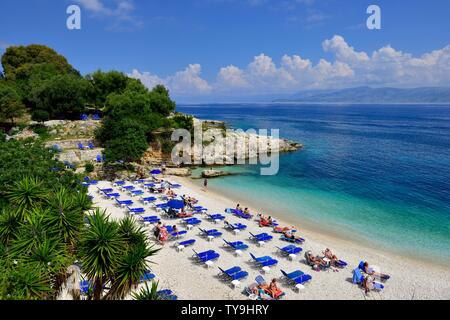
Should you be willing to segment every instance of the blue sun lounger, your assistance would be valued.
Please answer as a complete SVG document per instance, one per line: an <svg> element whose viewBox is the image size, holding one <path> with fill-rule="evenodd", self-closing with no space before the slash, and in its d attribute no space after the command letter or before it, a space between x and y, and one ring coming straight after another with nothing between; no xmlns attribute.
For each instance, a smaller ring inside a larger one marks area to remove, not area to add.
<svg viewBox="0 0 450 320"><path fill-rule="evenodd" d="M218 259L220 256L220 254L219 254L213 250L209 250L204 252L198 253L193 249L195 255L194 256L197 260L204 263L208 261L212 261Z"/></svg>
<svg viewBox="0 0 450 320"><path fill-rule="evenodd" d="M132 190L131 193L133 196L137 196L145 194L144 193L144 191L140 190Z"/></svg>
<svg viewBox="0 0 450 320"><path fill-rule="evenodd" d="M360 284L364 281L364 277L362 269L360 269L359 267L353 270L353 275L352 282L355 284ZM373 281L374 290L380 291L384 289L384 285L378 282Z"/></svg>
<svg viewBox="0 0 450 320"><path fill-rule="evenodd" d="M231 230L244 230L248 227L247 226L240 223L238 223L232 224L226 221L224 222L226 227Z"/></svg>
<svg viewBox="0 0 450 320"><path fill-rule="evenodd" d="M135 189L135 186L134 186L128 185L130 186L124 186L123 189L127 191L130 191Z"/></svg>
<svg viewBox="0 0 450 320"><path fill-rule="evenodd" d="M247 214L240 210L232 209L232 212L235 216L248 220L252 218L252 215L251 214Z"/></svg>
<svg viewBox="0 0 450 320"><path fill-rule="evenodd" d="M292 239L287 237L284 235L283 234L280 238L280 240L288 242L301 244L305 242L305 239L301 238Z"/></svg>
<svg viewBox="0 0 450 320"><path fill-rule="evenodd" d="M153 280L156 276L149 270L147 270L140 278L140 282L143 282Z"/></svg>
<svg viewBox="0 0 450 320"><path fill-rule="evenodd" d="M93 149L95 148L94 144L91 142L88 143L88 148L92 150Z"/></svg>
<svg viewBox="0 0 450 320"><path fill-rule="evenodd" d="M203 236L207 237L211 236L215 238L218 237L222 236L222 233L215 229L207 230L199 228L199 229L202 233Z"/></svg>
<svg viewBox="0 0 450 320"><path fill-rule="evenodd" d="M281 270L281 272L288 282L294 285L301 284L311 281L312 277L311 275L306 274L299 270L293 271L295 272L288 273L283 270Z"/></svg>
<svg viewBox="0 0 450 320"><path fill-rule="evenodd" d="M278 248L283 254L288 255L293 254L297 254L301 252L302 250L302 248L294 246L295 245L289 245L282 248L281 248L277 246L276 248Z"/></svg>
<svg viewBox="0 0 450 320"><path fill-rule="evenodd" d="M264 242L269 241L273 239L273 236L266 234L268 233L263 233L256 235L250 232L251 238L253 240L260 242Z"/></svg>
<svg viewBox="0 0 450 320"><path fill-rule="evenodd" d="M145 209L143 208L133 208L127 207L127 208L130 213L137 214L145 213Z"/></svg>
<svg viewBox="0 0 450 320"><path fill-rule="evenodd" d="M171 235L170 233L171 237L175 238L179 238L187 234L187 231L186 230L182 230L180 231L171 233Z"/></svg>
<svg viewBox="0 0 450 320"><path fill-rule="evenodd" d="M208 210L208 209L202 206L195 206L192 208L195 213L201 213Z"/></svg>
<svg viewBox="0 0 450 320"><path fill-rule="evenodd" d="M117 181L113 183L115 184L113 185L117 186L121 186L125 185L125 181Z"/></svg>
<svg viewBox="0 0 450 320"><path fill-rule="evenodd" d="M278 261L269 256L255 257L251 252L250 254L251 258L259 265L262 267L278 265Z"/></svg>
<svg viewBox="0 0 450 320"><path fill-rule="evenodd" d="M156 295L158 296L160 300L168 300L175 301L178 299L177 295L174 295L172 291L168 289L164 289L164 290L157 291Z"/></svg>
<svg viewBox="0 0 450 320"><path fill-rule="evenodd" d="M89 280L83 280L81 281L80 282L80 289L82 294L87 295L89 293L89 289L93 287Z"/></svg>
<svg viewBox="0 0 450 320"><path fill-rule="evenodd" d="M193 225L197 225L201 223L201 220L198 219L194 217L195 218L190 218L183 220L186 224Z"/></svg>
<svg viewBox="0 0 450 320"><path fill-rule="evenodd" d="M112 188L103 188L105 189L98 188L99 192L106 194L106 193L110 193L114 191Z"/></svg>
<svg viewBox="0 0 450 320"><path fill-rule="evenodd" d="M364 261L360 261L360 264L359 262L358 268L364 272L365 272L364 263ZM390 277L389 275L384 275L384 277L379 278L383 281L386 281L391 278ZM338 260L342 262L340 263L344 263L347 264L344 261Z"/></svg>
<svg viewBox="0 0 450 320"><path fill-rule="evenodd" d="M228 240L223 239L226 245L227 245L233 249L236 250L244 250L248 249L249 246L241 241L232 242L226 241Z"/></svg>
<svg viewBox="0 0 450 320"><path fill-rule="evenodd" d="M160 221L160 218L157 216L145 216L147 217L142 217L142 221L148 223L156 223Z"/></svg>
<svg viewBox="0 0 450 320"><path fill-rule="evenodd" d="M181 188L181 185L179 184L170 184L170 187L173 188Z"/></svg>
<svg viewBox="0 0 450 320"><path fill-rule="evenodd" d="M116 203L120 206L129 206L133 204L133 201L131 200L122 200L116 199Z"/></svg>
<svg viewBox="0 0 450 320"><path fill-rule="evenodd" d="M248 272L242 270L240 267L236 266L224 271L222 268L218 267L221 272L221 274L220 275L227 279L232 281L235 280L240 280L247 277L248 276Z"/></svg>
<svg viewBox="0 0 450 320"><path fill-rule="evenodd" d="M145 183L146 180L144 179L137 179L139 180L135 180L134 183L137 184L141 184Z"/></svg>
<svg viewBox="0 0 450 320"><path fill-rule="evenodd" d="M156 201L158 199L155 197L145 197L140 200L145 203L152 202Z"/></svg>
<svg viewBox="0 0 450 320"><path fill-rule="evenodd" d="M207 216L213 221L221 221L225 219L226 217L220 214L208 214Z"/></svg>
<svg viewBox="0 0 450 320"><path fill-rule="evenodd" d="M187 247L192 245L195 244L196 240L194 239L188 239L190 240L181 241L183 242L178 242L177 245L180 246Z"/></svg>
<svg viewBox="0 0 450 320"><path fill-rule="evenodd" d="M120 196L120 194L118 193L107 193L104 195L110 199L113 199L121 197Z"/></svg>
<svg viewBox="0 0 450 320"><path fill-rule="evenodd" d="M149 188L155 187L155 183L148 183L144 184L144 187Z"/></svg>
<svg viewBox="0 0 450 320"><path fill-rule="evenodd" d="M79 150L84 150L84 145L82 143L78 143L77 146Z"/></svg>

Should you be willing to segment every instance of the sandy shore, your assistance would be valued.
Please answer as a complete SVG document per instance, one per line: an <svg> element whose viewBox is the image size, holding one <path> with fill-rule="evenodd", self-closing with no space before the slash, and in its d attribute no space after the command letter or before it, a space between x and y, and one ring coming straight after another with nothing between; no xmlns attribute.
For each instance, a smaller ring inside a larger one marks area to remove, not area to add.
<svg viewBox="0 0 450 320"><path fill-rule="evenodd" d="M242 292L244 286L253 283L256 276L261 274L268 280L281 277L280 269L290 272L300 270L313 276L312 281L299 291L294 291L292 286L279 281L280 286L286 293L286 299L363 299L372 300L395 299L450 299L450 268L394 255L389 252L368 247L312 230L298 224L299 234L307 240L302 246L303 251L293 262L277 253L276 246L282 247L288 244L278 239L279 235L272 233L270 228L260 228L256 221L246 221L224 213L224 208L235 207L236 201L209 190L205 192L202 188L187 178L168 177L170 182L178 182L183 186L175 191L181 195L185 194L198 198L199 204L209 209L209 213L221 213L227 216L227 220L232 223L241 222L248 226L247 230L237 235L224 229L223 223L215 224L200 216L202 222L201 227L207 229L217 229L223 233L223 238L229 241L243 241L251 246L242 256L236 257L231 250L224 248L222 239L216 239L210 242L200 237L198 228L194 227L184 239L196 239L195 250L200 251L212 249L218 252L221 256L211 269L196 263L191 259L193 252L189 249L179 252L175 249L172 242L167 243L159 253L151 260L155 263L152 267L162 288L171 288L180 299L205 299L209 300L220 299L248 299ZM352 271L362 259L380 267L382 272L390 274L392 278L385 283L385 288L381 293L373 292L367 295L357 286L351 283ZM329 271L316 272L304 263L303 252L310 250L319 255L327 246L341 259L349 263L348 267L337 272ZM225 268L239 266L244 270L249 272L249 277L243 281L241 288L233 289L230 283L224 282L217 277L219 273L218 266ZM280 262L268 274L264 274L250 263L249 251L257 256L270 255ZM97 186L91 186L90 192L94 197L95 205L106 209L113 219L125 216L124 210L113 205L113 201L104 199L96 192ZM259 247L249 240L249 231L255 233L267 232L273 235L274 239L263 247ZM283 222L283 217L274 216L281 225L291 226L293 221ZM183 226L179 221L162 219L165 224ZM100 182L98 187L111 187L110 182ZM146 215L156 214L148 205ZM154 239L149 227L148 232L150 239ZM248 206L243 202L240 206ZM122 199L129 198L124 195ZM270 215L270 211L264 213Z"/></svg>

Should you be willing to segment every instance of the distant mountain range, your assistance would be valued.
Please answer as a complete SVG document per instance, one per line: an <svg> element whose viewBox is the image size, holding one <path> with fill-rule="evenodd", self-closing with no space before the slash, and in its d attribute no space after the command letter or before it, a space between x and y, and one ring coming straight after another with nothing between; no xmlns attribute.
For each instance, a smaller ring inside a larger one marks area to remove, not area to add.
<svg viewBox="0 0 450 320"><path fill-rule="evenodd" d="M279 98L272 101L275 102L291 102L314 103L365 103L370 104L395 103L423 103L450 104L450 88L444 87L424 87L404 89L383 87L385 88L358 87L338 90L322 90L304 91L285 98Z"/></svg>

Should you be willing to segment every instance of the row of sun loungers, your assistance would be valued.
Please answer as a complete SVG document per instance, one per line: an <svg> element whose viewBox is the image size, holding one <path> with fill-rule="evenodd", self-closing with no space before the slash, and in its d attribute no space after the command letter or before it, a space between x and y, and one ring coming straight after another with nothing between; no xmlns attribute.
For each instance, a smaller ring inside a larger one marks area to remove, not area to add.
<svg viewBox="0 0 450 320"><path fill-rule="evenodd" d="M153 196L143 197L144 191L137 189L135 185L141 184L146 188L158 188L156 183L148 183L142 179L134 181L134 185L128 185L123 181L115 181L114 186L119 187L123 190L128 192L132 195L141 195L141 201L145 204L152 203L153 208L160 212L166 213L168 217L175 218L178 214L177 210L172 208L169 202L159 203L155 203L158 198ZM237 233L246 229L246 225L239 223L231 223L225 220L227 218L222 214L207 214L207 209L201 206L196 206L192 208L193 213L206 213L206 217L212 222L217 223L224 221L224 228ZM292 259L302 252L302 248L295 245L304 243L305 239L298 237L288 237L282 234L280 239L287 242L293 243L283 247L276 247L281 255ZM291 272L280 270L282 275L286 282L292 285L297 289L306 283L312 280L312 276L307 274L300 270L296 270ZM109 188L107 189L99 189L99 192L104 193L106 197L114 199L119 206L126 207L128 211L133 214L141 214L145 212L145 208L132 208L133 200L119 200L120 194ZM221 278L236 283L248 276L248 272L244 271L238 265L231 268L223 269L219 267ZM211 266L213 262L220 258L220 254L213 250L198 252L193 249L195 261ZM258 257L250 253L251 260L257 266L265 271L278 264L278 260L268 255ZM241 241L237 241L231 242L223 239L225 247L242 254L242 251L248 250L249 245ZM272 235L265 233L256 234L250 233L250 239L261 245L274 239ZM224 236L222 232L216 229L207 229L199 228L201 235L210 240ZM173 245L180 250L195 245L196 241L194 238L177 242ZM181 220L189 229L193 226L200 225L202 221L196 217L191 217ZM239 210L231 209L226 209L225 212L244 219L250 219L252 216ZM172 227L166 226L171 239L176 239L187 234L189 232L185 230L174 232ZM364 281L364 277L362 268L358 268L354 272L353 283L360 283ZM139 217L143 223L149 224L158 223L161 219L158 216ZM334 262L334 266L344 268L348 264L344 261L338 260ZM380 283L373 283L376 289L380 290L385 287ZM168 184L173 188L178 186L174 184ZM279 225L275 223L273 226ZM176 214L169 214L171 212Z"/></svg>

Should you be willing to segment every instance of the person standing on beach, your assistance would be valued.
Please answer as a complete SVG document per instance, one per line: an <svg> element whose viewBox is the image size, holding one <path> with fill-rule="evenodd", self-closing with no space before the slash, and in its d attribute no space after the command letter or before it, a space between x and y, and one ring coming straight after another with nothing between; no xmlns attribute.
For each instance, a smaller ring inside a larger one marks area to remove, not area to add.
<svg viewBox="0 0 450 320"><path fill-rule="evenodd" d="M204 191L208 190L207 189L208 181L206 177L204 180Z"/></svg>

